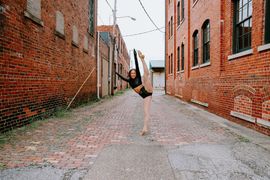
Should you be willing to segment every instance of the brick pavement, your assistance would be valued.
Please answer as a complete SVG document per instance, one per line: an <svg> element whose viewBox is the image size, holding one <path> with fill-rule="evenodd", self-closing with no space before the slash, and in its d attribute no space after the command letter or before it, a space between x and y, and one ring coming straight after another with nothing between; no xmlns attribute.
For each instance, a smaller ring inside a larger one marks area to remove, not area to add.
<svg viewBox="0 0 270 180"><path fill-rule="evenodd" d="M10 142L1 147L0 162L9 168L50 165L57 168L64 169L70 169L87 170L92 167L100 153L104 148L112 145L124 145L135 144L174 146L174 147L191 144L233 144L240 143L246 140L246 139L214 121L203 113L204 111L172 97L164 95L160 91L154 94L151 112L151 133L144 137L139 137L139 131L143 124L143 103L141 98L133 92L127 91L123 95L103 100L95 104L75 109L68 116L61 118L52 118L44 122L37 128L21 132Z"/></svg>

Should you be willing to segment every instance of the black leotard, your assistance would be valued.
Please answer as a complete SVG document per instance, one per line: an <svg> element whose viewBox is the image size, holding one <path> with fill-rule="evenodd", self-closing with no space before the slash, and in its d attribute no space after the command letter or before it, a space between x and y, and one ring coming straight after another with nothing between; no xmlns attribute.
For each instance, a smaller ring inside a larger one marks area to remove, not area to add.
<svg viewBox="0 0 270 180"><path fill-rule="evenodd" d="M134 48L134 55L136 71L136 75L135 79L131 79L130 77L128 78L123 77L123 76L116 72L117 75L122 79L130 84L130 85L133 89L141 85L142 85L141 75L140 72L138 63L137 54L136 50ZM142 87L139 93L140 96L144 98L148 96L150 96L153 94L148 92L147 92L144 87Z"/></svg>

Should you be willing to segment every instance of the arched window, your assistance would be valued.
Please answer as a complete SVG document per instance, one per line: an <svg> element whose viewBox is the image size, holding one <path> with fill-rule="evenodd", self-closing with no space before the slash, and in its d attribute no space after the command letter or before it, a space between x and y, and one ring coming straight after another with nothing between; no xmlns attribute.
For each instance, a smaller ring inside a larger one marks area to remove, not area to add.
<svg viewBox="0 0 270 180"><path fill-rule="evenodd" d="M171 15L171 36L173 36L173 17Z"/></svg>
<svg viewBox="0 0 270 180"><path fill-rule="evenodd" d="M270 43L270 0L266 0L265 11L265 44Z"/></svg>
<svg viewBox="0 0 270 180"><path fill-rule="evenodd" d="M185 19L184 18L185 12L185 7L184 0L181 0L181 20Z"/></svg>
<svg viewBox="0 0 270 180"><path fill-rule="evenodd" d="M198 30L195 30L193 34L193 66L197 66L198 64L198 55L199 51L198 46Z"/></svg>
<svg viewBox="0 0 270 180"><path fill-rule="evenodd" d="M171 54L171 73L173 73L173 54Z"/></svg>
<svg viewBox="0 0 270 180"><path fill-rule="evenodd" d="M180 48L178 45L177 52L177 71L180 71Z"/></svg>
<svg viewBox="0 0 270 180"><path fill-rule="evenodd" d="M206 20L203 25L202 28L202 32L203 50L202 48L203 52L203 58L202 62L205 63L210 61L210 24L209 20Z"/></svg>
<svg viewBox="0 0 270 180"><path fill-rule="evenodd" d="M169 32L168 30L169 34L169 40L171 36L171 29L170 31L171 25L170 26L171 22L169 20L168 26Z"/></svg>
<svg viewBox="0 0 270 180"><path fill-rule="evenodd" d="M168 61L168 74L172 73L171 72L171 56L169 54Z"/></svg>
<svg viewBox="0 0 270 180"><path fill-rule="evenodd" d="M185 53L184 45L182 42L181 49L181 70L184 70L184 64L185 58L185 54L184 51Z"/></svg>
<svg viewBox="0 0 270 180"><path fill-rule="evenodd" d="M179 27L180 23L180 1L178 1L177 8L177 24Z"/></svg>

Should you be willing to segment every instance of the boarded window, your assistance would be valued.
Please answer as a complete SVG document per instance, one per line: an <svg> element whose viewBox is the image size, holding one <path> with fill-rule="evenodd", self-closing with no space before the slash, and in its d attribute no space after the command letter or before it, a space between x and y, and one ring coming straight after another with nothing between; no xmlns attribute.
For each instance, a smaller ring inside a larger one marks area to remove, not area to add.
<svg viewBox="0 0 270 180"><path fill-rule="evenodd" d="M56 11L56 32L61 35L62 35L66 34L64 32L64 18L63 14L59 11Z"/></svg>

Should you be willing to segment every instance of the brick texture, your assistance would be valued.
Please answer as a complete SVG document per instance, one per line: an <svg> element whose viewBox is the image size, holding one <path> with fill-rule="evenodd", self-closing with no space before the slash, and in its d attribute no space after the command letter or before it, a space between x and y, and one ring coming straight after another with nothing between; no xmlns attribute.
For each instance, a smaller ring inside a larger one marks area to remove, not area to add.
<svg viewBox="0 0 270 180"><path fill-rule="evenodd" d="M89 0L80 0L75 2L70 0L64 2L43 0L41 2L41 19L30 18L25 16L27 5L27 0L21 0L12 1L6 0L1 0L0 5L2 10L0 13L0 108L0 132L8 130L15 127L21 126L27 123L31 120L49 114L56 109L60 107L66 107L92 69L96 67L96 44L95 31L92 36L88 32L89 23L88 10ZM96 69L90 78L80 92L74 104L94 98L96 95ZM64 18L64 35L56 33L56 11L62 12ZM74 24L78 28L79 40L78 45L72 44L72 28ZM88 49L83 50L83 40L86 36L89 45ZM96 24L96 11L95 13L94 24Z"/></svg>
<svg viewBox="0 0 270 180"><path fill-rule="evenodd" d="M122 80L117 76L115 75L115 71L116 71L125 76L127 77L130 66L130 59L126 45L118 25L115 26L116 46L116 57L114 60L114 65L112 71L113 74L112 74L114 81L113 87L114 91L112 94L118 91L118 90L122 90L128 87L128 83ZM98 27L98 31L103 32L109 32L111 35L112 37L113 33L113 26L109 25L103 25ZM116 70L116 63L118 63L118 70Z"/></svg>
<svg viewBox="0 0 270 180"><path fill-rule="evenodd" d="M233 54L232 48L233 46L233 1L213 1L207 0L189 1L185 1L185 18L178 27L177 20L177 0L171 1L171 3L167 0L166 3L166 77L166 89L167 93L181 98L187 101L191 101L191 99L208 104L208 110L215 113L244 125L255 129L270 135L269 127L262 127L256 123L251 123L231 116L230 111L236 111L251 116L256 119L263 119L265 122L269 122L270 78L270 50L258 51L258 47L264 44L264 24L265 14L264 5L265 1L253 1L252 30L252 43L251 48L253 52L252 54L229 60L228 57ZM202 25L208 18L210 22L210 64L202 64ZM193 55L193 42L192 35L195 30L199 31L199 65L196 69L192 67ZM184 71L177 71L177 49L183 42L185 45L185 67ZM173 52L174 64L174 72L168 75L169 69L169 56ZM168 25L172 15L174 18L174 29L173 36L169 38L169 29Z"/></svg>

